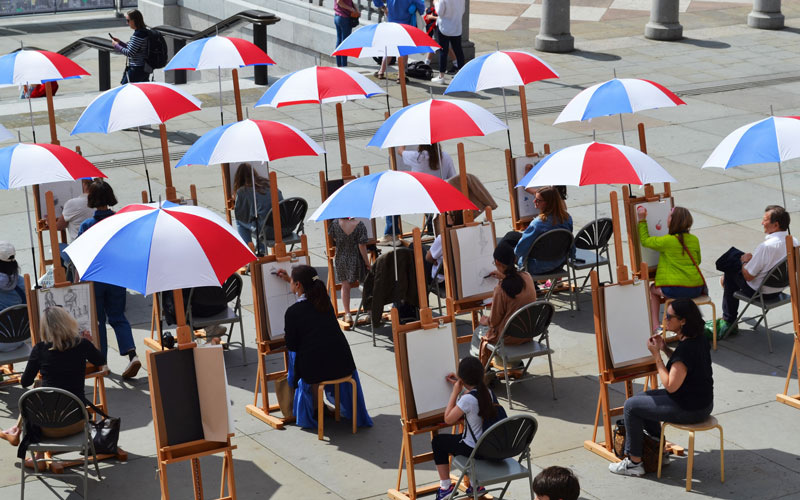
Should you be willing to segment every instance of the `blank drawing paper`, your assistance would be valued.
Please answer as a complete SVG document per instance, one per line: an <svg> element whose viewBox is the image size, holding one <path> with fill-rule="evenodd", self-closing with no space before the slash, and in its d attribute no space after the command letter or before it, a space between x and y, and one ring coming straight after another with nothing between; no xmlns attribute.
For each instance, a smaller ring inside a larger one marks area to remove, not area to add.
<svg viewBox="0 0 800 500"><path fill-rule="evenodd" d="M464 227L453 230L451 239L453 247L454 262L456 269L459 294L459 298L465 298L483 294L491 294L497 283L497 279L493 277L486 277L495 269L493 255L495 247L495 241L491 223Z"/></svg>
<svg viewBox="0 0 800 500"><path fill-rule="evenodd" d="M668 225L667 220L671 212L672 205L670 200L661 200L663 201L648 202L635 205L634 210L634 216L637 222L636 231L636 237L638 242L638 207L641 206L645 207L647 211L647 223L650 236L662 236L668 234ZM659 252L642 246L639 240L642 260L650 266L654 266L658 264L659 258Z"/></svg>
<svg viewBox="0 0 800 500"><path fill-rule="evenodd" d="M273 340L283 338L285 333L284 331L285 327L284 322L286 310L297 301L294 294L291 290L289 284L275 274L280 269L285 271L290 275L293 266L301 264L307 264L309 260L305 260L292 262L288 261L262 263L263 285L269 332L269 337Z"/></svg>
<svg viewBox="0 0 800 500"><path fill-rule="evenodd" d="M443 412L446 406L452 391L452 386L445 378L447 374L457 372L456 343L453 322L436 328L416 330L406 334L406 344L409 373L417 416L421 418Z"/></svg>
<svg viewBox="0 0 800 500"><path fill-rule="evenodd" d="M642 363L652 358L646 346L651 333L647 285L645 281L637 281L632 284L608 286L604 288L604 295L606 335L610 356L614 367L622 367Z"/></svg>

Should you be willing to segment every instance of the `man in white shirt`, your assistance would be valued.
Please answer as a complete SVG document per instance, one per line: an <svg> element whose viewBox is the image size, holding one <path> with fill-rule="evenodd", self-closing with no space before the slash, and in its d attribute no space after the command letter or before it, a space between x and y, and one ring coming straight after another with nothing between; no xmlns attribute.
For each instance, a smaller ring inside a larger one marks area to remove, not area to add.
<svg viewBox="0 0 800 500"><path fill-rule="evenodd" d="M761 224L766 235L764 242L758 245L752 253L744 253L737 249L732 248L716 262L717 269L724 272L723 283L723 315L722 332L723 336L736 330L735 322L738 316L738 309L739 301L734 296L735 291L752 297L766 278L770 270L777 264L786 257L786 241L790 220L789 214L782 206L772 205L766 207ZM765 287L761 290L766 300L775 298L783 289ZM794 246L798 246L798 240L794 237Z"/></svg>
<svg viewBox="0 0 800 500"><path fill-rule="evenodd" d="M82 194L75 198L68 200L64 205L61 216L57 218L57 230L67 229L70 237L70 241L73 241L77 238L80 226L84 221L94 216L94 209L88 207L88 189L93 179L82 179Z"/></svg>

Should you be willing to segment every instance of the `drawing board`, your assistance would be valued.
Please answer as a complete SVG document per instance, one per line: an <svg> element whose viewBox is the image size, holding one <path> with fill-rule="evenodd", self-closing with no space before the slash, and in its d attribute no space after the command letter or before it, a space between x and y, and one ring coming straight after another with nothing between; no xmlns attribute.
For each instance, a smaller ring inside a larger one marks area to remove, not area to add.
<svg viewBox="0 0 800 500"><path fill-rule="evenodd" d="M492 223L455 228L450 231L450 236L453 253L453 261L456 275L458 299L461 299L492 292L497 283L497 279L488 275L495 270L493 255L496 243Z"/></svg>
<svg viewBox="0 0 800 500"><path fill-rule="evenodd" d="M458 362L455 323L450 322L431 329L421 329L405 333L408 366L408 370L417 417L421 418L443 412L449 399L453 386L444 378L450 373L456 373Z"/></svg>
<svg viewBox="0 0 800 500"><path fill-rule="evenodd" d="M517 219L532 218L540 213L539 209L535 207L534 202L535 195L528 193L523 187L516 187L517 204ZM514 159L515 177L515 184L519 182L542 158L537 157L520 157Z"/></svg>
<svg viewBox="0 0 800 500"><path fill-rule="evenodd" d="M62 307L74 317L78 323L81 336L86 332L91 333L92 341L99 350L100 345L97 330L97 319L93 294L92 283L85 282L62 287L42 288L36 290L38 310L38 318L49 307Z"/></svg>
<svg viewBox="0 0 800 500"><path fill-rule="evenodd" d="M647 211L647 223L650 236L662 236L668 234L668 229L667 218L669 217L672 206L671 199L657 201L640 203L633 206L633 217L637 217L637 211L639 206L645 207ZM641 242L639 242L640 250L640 254L642 258L642 262L646 262L650 266L657 266L659 258L659 252L652 249L641 246ZM636 236L638 242L638 218L636 218L637 223L636 230Z"/></svg>
<svg viewBox="0 0 800 500"><path fill-rule="evenodd" d="M297 261L275 261L262 263L261 268L263 279L263 289L265 300L265 306L267 318L267 325L270 339L274 340L284 338L284 317L287 309L296 302L296 297L290 289L290 285L275 274L280 268L290 274L292 267L301 264L311 265L306 255Z"/></svg>
<svg viewBox="0 0 800 500"><path fill-rule="evenodd" d="M75 181L64 181L41 184L39 187L39 205L42 219L47 219L47 205L45 197L48 191L53 192L55 212L55 216L58 217L62 214L64 204L69 200L77 197L82 194L82 180Z"/></svg>
<svg viewBox="0 0 800 500"><path fill-rule="evenodd" d="M605 335L612 364L616 368L639 364L651 360L651 355L646 346L648 338L653 334L650 319L648 286L646 281L639 280L627 285L611 285L604 287L604 307L606 331Z"/></svg>
<svg viewBox="0 0 800 500"><path fill-rule="evenodd" d="M371 241L376 240L376 223L374 219L362 218L357 218L355 219L361 222L366 226L368 240Z"/></svg>

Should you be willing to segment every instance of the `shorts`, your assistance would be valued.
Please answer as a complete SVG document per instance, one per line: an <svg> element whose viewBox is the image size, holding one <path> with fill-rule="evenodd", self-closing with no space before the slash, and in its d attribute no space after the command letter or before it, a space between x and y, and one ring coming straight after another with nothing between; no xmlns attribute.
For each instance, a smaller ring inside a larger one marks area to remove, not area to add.
<svg viewBox="0 0 800 500"><path fill-rule="evenodd" d="M664 286L660 287L662 294L666 297L671 299L686 298L694 298L703 294L704 286L692 287L670 286Z"/></svg>

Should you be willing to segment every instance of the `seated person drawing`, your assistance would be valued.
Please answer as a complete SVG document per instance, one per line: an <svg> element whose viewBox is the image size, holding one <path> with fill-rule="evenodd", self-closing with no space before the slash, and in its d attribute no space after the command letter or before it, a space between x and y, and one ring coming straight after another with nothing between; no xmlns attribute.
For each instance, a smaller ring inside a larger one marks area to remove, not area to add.
<svg viewBox="0 0 800 500"><path fill-rule="evenodd" d="M674 207L667 219L668 234L661 236L650 236L646 220L648 211L641 205L637 210L639 239L643 247L659 251L659 259L654 283L650 289L651 326L655 332L659 332L660 324L659 310L662 297L673 299L678 298L695 298L707 292L704 278L698 267L701 262L701 253L698 237L689 233L694 220L687 208Z"/></svg>
<svg viewBox="0 0 800 500"><path fill-rule="evenodd" d="M560 268L566 261L567 255L563 260L553 261L538 261L532 258L528 259L529 253L533 244L538 237L553 229L566 229L573 232L573 221L566 208L566 204L556 188L551 185L538 190L535 195L534 204L540 210L540 214L534 218L516 242L514 252L518 259L518 266L523 267L523 260L527 259L528 271L532 274L544 274ZM513 245L516 233L504 235L503 241ZM574 255L574 245L571 251Z"/></svg>
<svg viewBox="0 0 800 500"><path fill-rule="evenodd" d="M312 266L299 265L292 268L291 276L281 269L276 275L289 283L298 300L285 311L285 339L289 355L289 382L295 389L293 409L297 424L304 428L317 428L316 405L317 384L324 381L337 379L352 375L357 384L358 411L357 422L359 426L372 426L372 421L367 412L358 375L349 345L338 323L325 284ZM346 418L352 418L352 386L344 382L340 387L340 402L341 414ZM326 386L326 396L329 401L333 400L334 386Z"/></svg>
<svg viewBox="0 0 800 500"><path fill-rule="evenodd" d="M87 361L99 367L106 363L105 357L98 351L88 338L81 337L78 322L61 306L47 307L40 317L40 333L42 341L33 347L20 383L24 387L29 387L41 372L43 387L56 387L70 392L88 404L84 392L84 384ZM20 443L21 433L19 420L16 425L0 433L0 437L14 446L20 445L17 457L24 458L27 448L27 442ZM41 428L42 436L54 438L69 436L83 430L84 423L80 422L73 425L61 428ZM34 468L33 460L25 459L25 467ZM43 459L43 454L37 453L36 460Z"/></svg>
<svg viewBox="0 0 800 500"><path fill-rule="evenodd" d="M496 344L509 318L522 307L536 301L536 290L531 276L526 272L518 272L514 263L514 253L512 247L501 243L495 249L493 254L495 269L491 274L499 280L493 291L491 314L482 316L479 325L474 334L480 338L480 362L485 366L491 355L487 343ZM511 345L525 340L510 337L504 342Z"/></svg>
<svg viewBox="0 0 800 500"><path fill-rule="evenodd" d="M644 430L652 437L660 436L660 422L665 421L678 424L692 424L701 422L709 416L713 408L713 381L709 342L704 335L704 322L698 308L691 299L681 298L672 302L667 309L667 329L678 334L679 342L674 349L667 346L662 336L654 335L648 339L647 346L655 362L660 380L664 388L643 392L627 399L624 405L624 419L626 431L625 450L626 457L620 462L609 465L609 470L615 474L641 476L645 473L642 461ZM661 350L670 357L666 364L662 363Z"/></svg>
<svg viewBox="0 0 800 500"><path fill-rule="evenodd" d="M738 316L739 301L733 295L738 291L748 296L753 296L766 278L768 272L786 256L785 240L788 234L790 219L789 213L781 206L771 205L766 207L761 223L765 234L765 240L751 253L744 253L733 246L716 261L716 268L724 273L721 283L723 287L723 316L719 335L724 336L737 330L735 322ZM765 300L774 299L783 290L764 286L763 292ZM798 247L798 240L793 237L793 245Z"/></svg>
<svg viewBox="0 0 800 500"><path fill-rule="evenodd" d="M225 311L228 305L223 287L205 286L192 289L187 288L182 290L184 305L188 305L191 292L191 309L193 317L202 318L212 317ZM177 323L175 314L174 297L173 291L162 293L162 304L165 320L169 326ZM206 343L221 344L221 337L226 333L227 327L220 325L213 325L205 328L204 327ZM186 310L186 321L189 319L188 310Z"/></svg>

